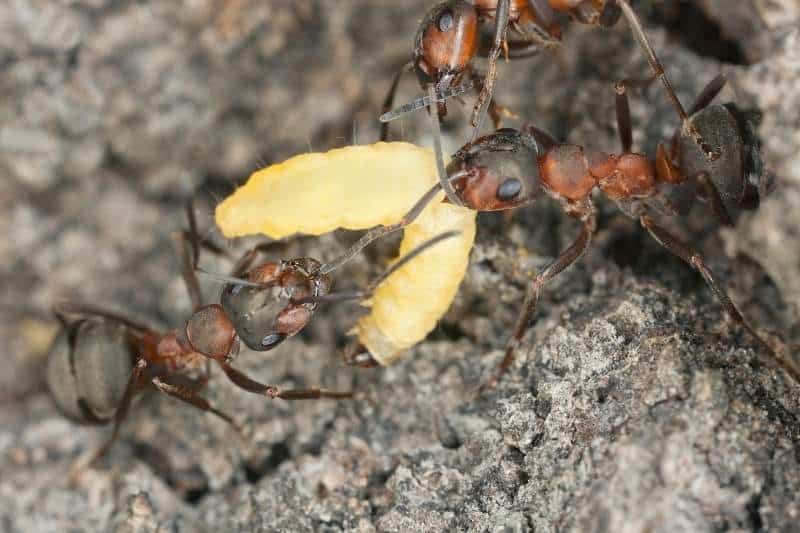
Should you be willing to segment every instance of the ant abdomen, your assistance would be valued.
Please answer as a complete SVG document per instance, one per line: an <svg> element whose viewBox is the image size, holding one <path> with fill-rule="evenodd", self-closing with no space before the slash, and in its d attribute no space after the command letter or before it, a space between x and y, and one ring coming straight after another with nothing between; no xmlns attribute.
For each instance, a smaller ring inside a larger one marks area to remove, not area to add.
<svg viewBox="0 0 800 533"><path fill-rule="evenodd" d="M706 146L699 145L692 136L682 131L678 136L679 166L687 177L706 173L727 206L734 207L740 203L744 195L746 182L743 165L742 136L737 121L729 110L721 105L709 105L696 113L689 118L688 125L700 135ZM718 150L716 159L712 160L706 152L707 147L725 147Z"/></svg>
<svg viewBox="0 0 800 533"><path fill-rule="evenodd" d="M301 331L310 320L318 305L312 299L329 292L331 283L329 276L317 274L322 263L312 258L301 258L291 260L265 263L249 271L245 276L246 280L258 286L231 283L227 283L222 290L220 301L225 313L232 323L242 341L250 348L257 351L265 351L274 348L286 339Z"/></svg>
<svg viewBox="0 0 800 533"><path fill-rule="evenodd" d="M114 414L122 399L133 369L133 349L128 328L122 324L99 318L89 318L65 325L56 337L49 352L46 371L46 382L57 407L66 416L74 421L89 424L101 424L107 422Z"/></svg>

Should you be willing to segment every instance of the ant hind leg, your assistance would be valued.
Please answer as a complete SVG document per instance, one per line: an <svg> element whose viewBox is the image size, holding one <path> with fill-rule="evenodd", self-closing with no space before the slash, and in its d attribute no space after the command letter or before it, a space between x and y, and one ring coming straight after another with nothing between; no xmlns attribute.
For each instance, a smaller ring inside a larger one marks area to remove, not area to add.
<svg viewBox="0 0 800 533"><path fill-rule="evenodd" d="M669 251L683 260L700 273L709 287L734 321L741 327L750 334L752 338L770 354L771 360L786 371L794 380L800 382L800 366L788 355L779 353L756 332L748 323L722 286L718 282L714 274L706 264L702 256L689 246L677 239L667 231L655 224L651 218L645 215L641 217L640 222L655 240Z"/></svg>
<svg viewBox="0 0 800 533"><path fill-rule="evenodd" d="M590 245L596 222L594 213L591 213L584 221L580 234L573 244L560 255L541 272L535 276L529 285L524 302L512 334L507 343L505 356L488 381L481 385L480 390L493 388L502 376L510 367L515 357L518 348L526 332L531 326L542 289L546 283L554 278L578 260Z"/></svg>

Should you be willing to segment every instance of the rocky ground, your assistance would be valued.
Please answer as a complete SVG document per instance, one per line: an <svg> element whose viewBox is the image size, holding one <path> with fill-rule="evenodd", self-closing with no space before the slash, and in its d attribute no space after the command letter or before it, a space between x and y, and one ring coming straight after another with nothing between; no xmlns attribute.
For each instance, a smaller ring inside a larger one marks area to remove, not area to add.
<svg viewBox="0 0 800 533"><path fill-rule="evenodd" d="M439 328L401 362L387 369L352 371L336 358L355 308L344 304L322 310L308 331L271 353L242 353L236 364L262 380L292 386L315 383L360 391L359 401L287 403L244 394L216 375L206 394L248 427L240 439L219 421L162 396L142 397L110 456L70 484L68 470L103 441L108 429L78 427L60 417L45 394L42 367L56 324L47 310L54 301L89 300L165 327L181 325L189 310L169 238L183 223L182 201L198 191L202 229L214 239L210 207L253 169L296 153L376 140L380 101L395 69L407 60L417 23L431 1L214 1L9 0L0 4L0 283L0 345L5 363L0 382L0 531L793 531L800 516L800 385L765 364L756 344L733 325L697 275L661 249L610 204L601 201L600 226L593 251L546 290L534 327L512 372L492 392L476 397L475 387L497 362L523 296L525 268L540 269L574 238L577 228L547 199L506 218L481 215L478 239L463 289ZM688 220L665 222L699 246L751 321L789 346L800 344L800 33L800 8L791 0L641 2L636 7L683 100L687 102L720 70L731 80L721 98L764 112L760 132L778 186L759 211L740 218L736 231L717 231L708 213L699 207ZM500 67L497 99L554 135L601 149L616 150L612 82L647 72L644 60L623 23L609 32L569 26L562 50ZM632 97L636 145L649 153L675 128L675 117L657 85ZM339 277L339 287L364 284L391 254L391 243L382 243ZM345 234L290 243L285 253L331 257L355 237ZM394 137L429 143L423 114L393 126ZM466 138L466 107L456 106L445 130L451 150ZM413 78L401 85L401 101L419 93ZM206 269L225 269L227 261L204 257Z"/></svg>

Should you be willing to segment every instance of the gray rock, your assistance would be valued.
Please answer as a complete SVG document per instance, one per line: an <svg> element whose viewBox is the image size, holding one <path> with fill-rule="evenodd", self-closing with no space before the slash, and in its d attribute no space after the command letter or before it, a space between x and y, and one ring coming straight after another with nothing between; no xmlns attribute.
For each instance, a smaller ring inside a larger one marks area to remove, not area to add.
<svg viewBox="0 0 800 533"><path fill-rule="evenodd" d="M395 68L407 60L416 25L430 2L211 2L11 1L0 4L0 92L0 233L0 345L6 366L0 377L0 525L3 531L735 531L793 531L800 511L800 385L765 363L757 345L733 324L696 274L661 249L605 200L594 247L580 263L549 285L521 354L497 388L480 396L474 390L498 362L524 293L525 269L539 270L573 240L577 227L548 199L521 210L511 220L483 214L467 280L440 327L395 366L374 370L346 369L335 354L356 310L347 304L325 307L305 333L270 353L242 352L236 365L262 380L287 386L314 384L359 391L356 402L274 402L239 391L216 373L205 394L247 426L242 439L216 419L156 394L140 398L108 459L70 480L70 468L102 443L110 430L76 426L60 417L43 390L43 359L56 326L47 309L61 298L93 301L162 327L181 325L190 308L171 248L171 233L184 225L181 200L200 188L201 228L213 237L209 206L256 167L309 149L319 150L377 139L376 114ZM778 188L757 212L741 217L735 231L717 231L704 209L668 225L697 244L751 321L793 346L800 344L800 136L798 9L790 2L641 2L636 5L682 99L688 103L720 69L731 79L722 97L764 112L760 132ZM623 23L609 32L569 26L562 51L500 66L497 100L556 136L604 150L617 150L612 83L620 77L645 75L647 66ZM631 95L635 146L649 153L676 128L675 115L657 85ZM389 241L376 246L342 272L338 287L364 285L393 251ZM331 258L354 238L339 234L292 242L285 253ZM394 137L429 143L426 119L419 113L392 127ZM464 141L469 107L455 104L445 133L450 150ZM401 85L398 102L415 97L420 90L411 78ZM202 265L217 272L229 268L229 260L205 256ZM741 50L723 54L709 36L718 34ZM701 23L683 27L688 12Z"/></svg>

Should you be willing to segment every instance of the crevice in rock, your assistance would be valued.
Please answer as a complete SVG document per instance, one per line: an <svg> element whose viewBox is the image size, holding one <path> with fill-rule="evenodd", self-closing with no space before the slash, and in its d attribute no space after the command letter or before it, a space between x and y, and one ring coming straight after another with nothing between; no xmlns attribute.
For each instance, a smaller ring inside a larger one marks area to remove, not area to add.
<svg viewBox="0 0 800 533"><path fill-rule="evenodd" d="M136 441L132 443L134 453L138 459L147 464L155 476L159 477L167 485L183 500L192 505L197 505L210 491L207 477L197 465L193 465L187 468L176 468L162 451L151 445L140 441Z"/></svg>
<svg viewBox="0 0 800 533"><path fill-rule="evenodd" d="M660 2L654 8L654 15L651 19L653 23L663 26L671 35L685 46L699 55L713 58L724 63L739 65L747 65L748 61L739 42L731 39L724 35L718 23L710 18L694 1L681 0L673 2Z"/></svg>
<svg viewBox="0 0 800 533"><path fill-rule="evenodd" d="M249 459L244 465L245 476L248 483L255 484L269 474L277 470L280 465L291 457L291 452L289 447L286 442L277 442L271 446L270 453L263 457Z"/></svg>

